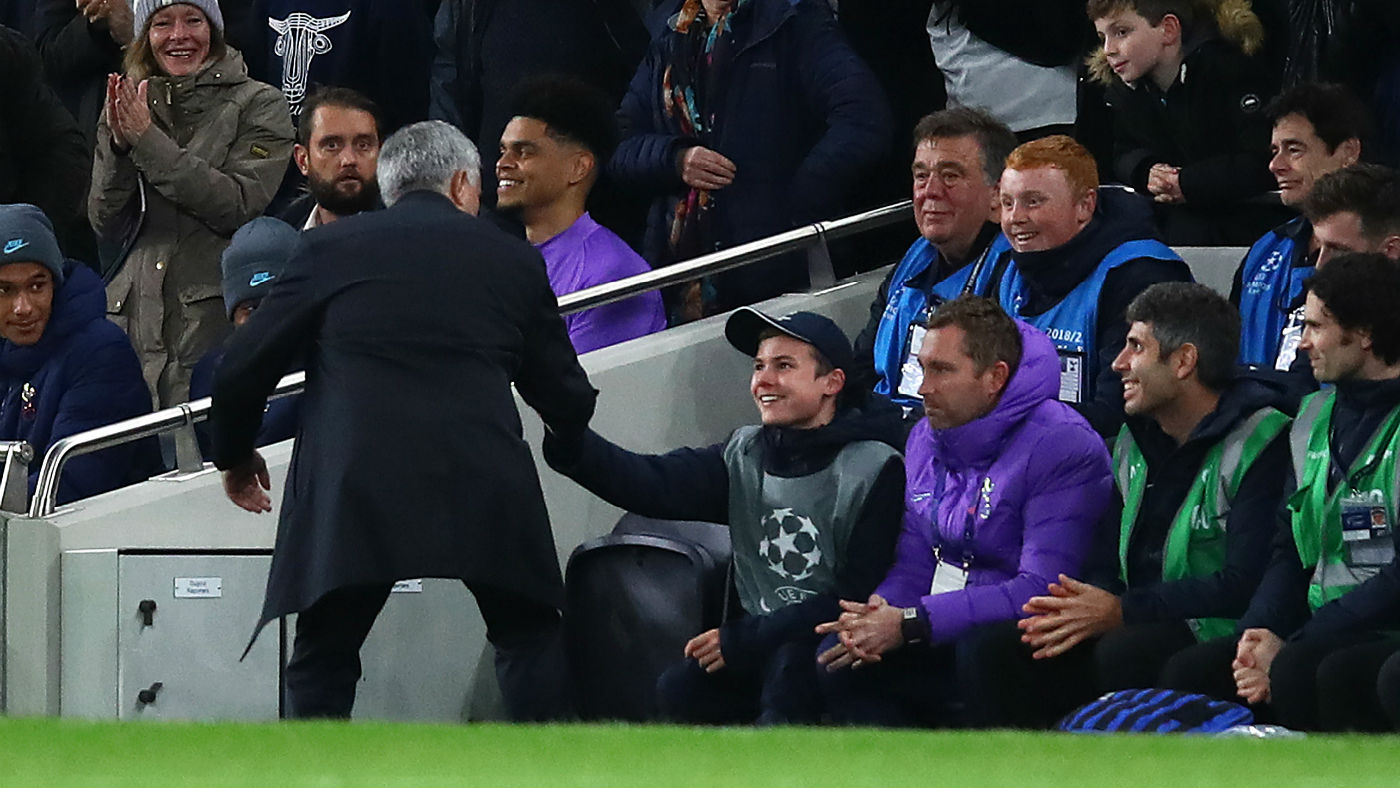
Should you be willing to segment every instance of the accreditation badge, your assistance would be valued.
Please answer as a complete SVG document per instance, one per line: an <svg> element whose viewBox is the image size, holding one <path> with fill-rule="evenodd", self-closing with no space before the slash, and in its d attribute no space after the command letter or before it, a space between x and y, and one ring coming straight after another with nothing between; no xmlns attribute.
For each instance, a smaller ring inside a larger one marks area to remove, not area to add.
<svg viewBox="0 0 1400 788"><path fill-rule="evenodd" d="M967 585L969 571L965 568L957 566L940 560L936 563L934 575L930 590L931 595L963 590Z"/></svg>
<svg viewBox="0 0 1400 788"><path fill-rule="evenodd" d="M1061 402L1068 404L1080 404L1083 400L1083 393L1085 389L1085 354L1081 352L1059 350L1060 370L1059 393L1057 399Z"/></svg>
<svg viewBox="0 0 1400 788"><path fill-rule="evenodd" d="M1382 566L1391 562L1395 556L1393 529L1389 522L1383 494L1374 490L1367 493L1359 493L1343 497L1340 502L1343 545L1346 555L1346 565L1353 567Z"/></svg>
<svg viewBox="0 0 1400 788"><path fill-rule="evenodd" d="M906 357L900 369L898 393L909 397L918 398L923 376L923 371L918 358L918 354L927 331L924 324L917 320L910 324L906 345L907 351Z"/></svg>
<svg viewBox="0 0 1400 788"><path fill-rule="evenodd" d="M1297 356L1298 348L1301 340L1303 325L1303 310L1299 308L1290 313L1288 322L1281 333L1279 349L1274 366L1275 371L1286 372L1290 370Z"/></svg>

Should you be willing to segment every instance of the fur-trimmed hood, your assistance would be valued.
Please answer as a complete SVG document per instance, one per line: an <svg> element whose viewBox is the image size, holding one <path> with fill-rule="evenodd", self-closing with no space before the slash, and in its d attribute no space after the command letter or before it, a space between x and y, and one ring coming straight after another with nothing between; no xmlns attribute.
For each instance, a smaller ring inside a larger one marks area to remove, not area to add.
<svg viewBox="0 0 1400 788"><path fill-rule="evenodd" d="M1263 24L1253 10L1251 0L1196 0L1200 13L1194 30L1184 38L1183 51L1187 54L1201 42L1217 36L1234 44L1247 55L1253 55L1262 48L1265 36ZM1108 65L1103 47L1099 45L1085 60L1090 78L1094 81L1106 86L1111 85L1119 78Z"/></svg>

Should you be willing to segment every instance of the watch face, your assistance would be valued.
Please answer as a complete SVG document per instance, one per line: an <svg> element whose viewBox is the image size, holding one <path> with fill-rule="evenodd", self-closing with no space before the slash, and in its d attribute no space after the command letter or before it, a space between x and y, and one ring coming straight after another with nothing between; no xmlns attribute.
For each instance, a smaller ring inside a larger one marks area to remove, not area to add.
<svg viewBox="0 0 1400 788"><path fill-rule="evenodd" d="M919 611L917 605L902 609L901 635L906 643L913 644L922 643L927 638L927 633L919 618Z"/></svg>

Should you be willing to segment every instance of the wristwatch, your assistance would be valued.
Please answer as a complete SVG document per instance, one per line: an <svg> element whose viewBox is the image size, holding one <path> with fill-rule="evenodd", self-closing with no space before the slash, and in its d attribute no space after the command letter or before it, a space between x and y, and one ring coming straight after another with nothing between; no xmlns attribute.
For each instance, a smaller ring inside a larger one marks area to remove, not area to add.
<svg viewBox="0 0 1400 788"><path fill-rule="evenodd" d="M928 623L920 616L921 609L917 606L902 608L901 634L905 644L919 644L927 641L930 635Z"/></svg>

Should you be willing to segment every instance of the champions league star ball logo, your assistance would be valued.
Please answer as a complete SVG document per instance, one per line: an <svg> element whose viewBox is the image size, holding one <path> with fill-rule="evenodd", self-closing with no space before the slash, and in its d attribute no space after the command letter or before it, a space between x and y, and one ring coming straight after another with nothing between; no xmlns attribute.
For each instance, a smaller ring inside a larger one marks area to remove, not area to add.
<svg viewBox="0 0 1400 788"><path fill-rule="evenodd" d="M760 554L767 562L772 571L792 582L800 581L811 576L823 557L817 542L817 528L809 518L793 514L792 508L777 508L763 518L760 524L764 535L758 546Z"/></svg>

